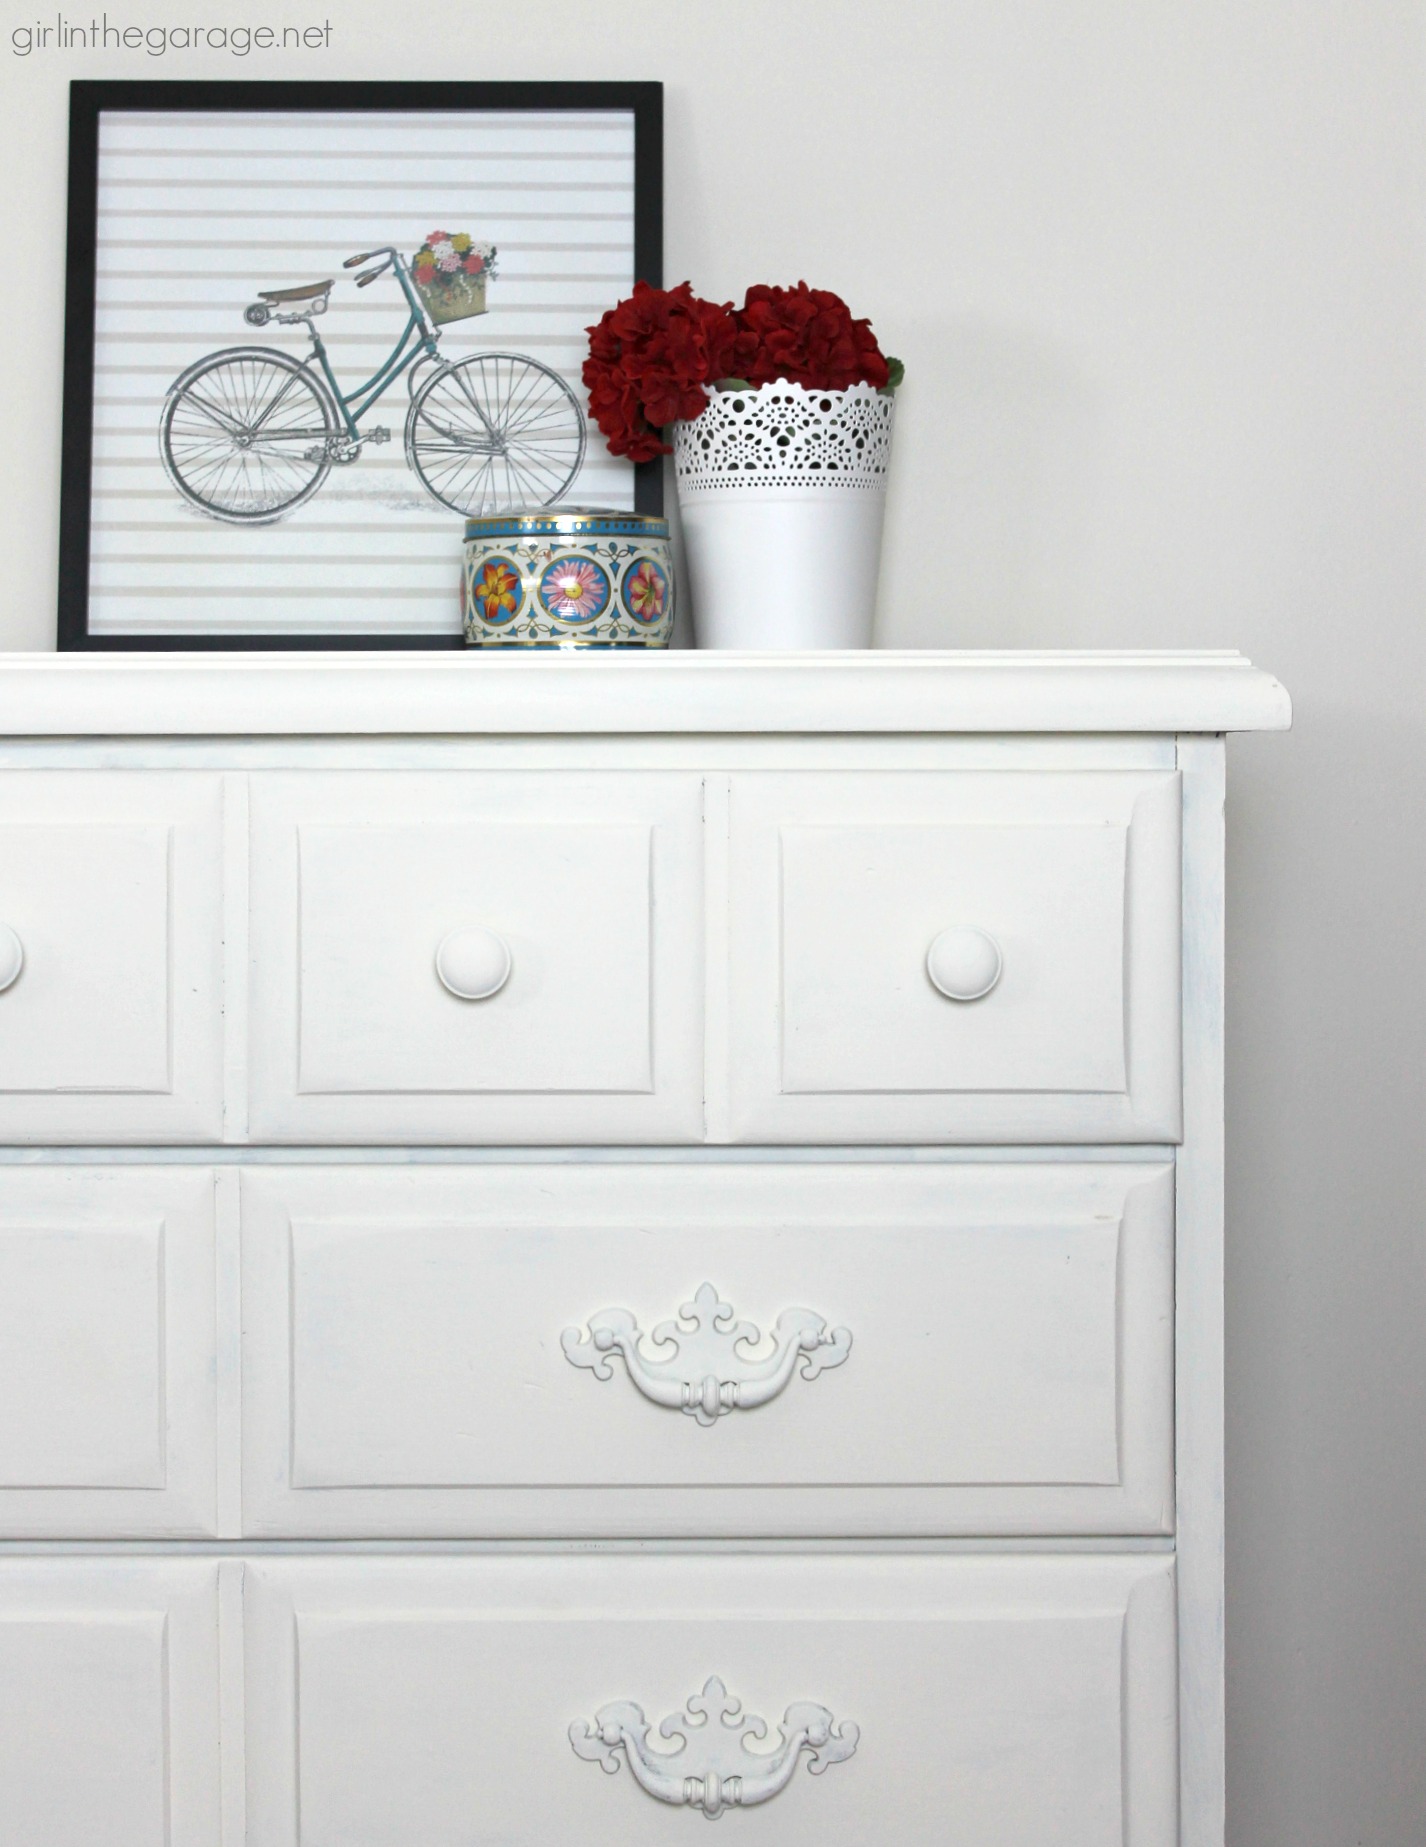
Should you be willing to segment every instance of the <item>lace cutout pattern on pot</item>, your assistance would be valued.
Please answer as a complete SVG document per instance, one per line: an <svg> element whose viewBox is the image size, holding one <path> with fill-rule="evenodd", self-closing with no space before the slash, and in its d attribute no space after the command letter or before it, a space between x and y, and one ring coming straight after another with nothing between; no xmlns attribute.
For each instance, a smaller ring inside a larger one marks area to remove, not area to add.
<svg viewBox="0 0 1426 1847"><path fill-rule="evenodd" d="M837 487L868 492L885 492L895 399L865 384L838 391L820 391L781 381L752 390L717 392L699 418L675 424L675 464L680 494L747 489Z"/></svg>

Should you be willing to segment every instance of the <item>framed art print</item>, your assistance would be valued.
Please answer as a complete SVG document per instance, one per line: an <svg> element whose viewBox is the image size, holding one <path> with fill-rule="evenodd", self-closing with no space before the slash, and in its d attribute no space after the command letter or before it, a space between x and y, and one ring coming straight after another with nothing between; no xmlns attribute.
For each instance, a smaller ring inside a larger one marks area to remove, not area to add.
<svg viewBox="0 0 1426 1847"><path fill-rule="evenodd" d="M59 622L60 648L462 646L458 575L465 518L509 509L568 504L661 512L661 469L614 459L588 424L580 374L590 325L642 280L661 283L661 85L648 83L431 84L74 82L71 109Z"/></svg>

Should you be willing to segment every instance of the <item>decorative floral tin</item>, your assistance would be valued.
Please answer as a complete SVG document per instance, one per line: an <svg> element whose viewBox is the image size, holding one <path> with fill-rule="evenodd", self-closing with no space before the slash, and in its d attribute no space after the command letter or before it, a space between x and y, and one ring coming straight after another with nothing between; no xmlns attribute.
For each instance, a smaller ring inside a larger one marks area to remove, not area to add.
<svg viewBox="0 0 1426 1847"><path fill-rule="evenodd" d="M552 507L468 519L462 583L462 615L467 643L474 646L556 648L608 647L667 648L674 623L675 590L667 520L620 510Z"/></svg>

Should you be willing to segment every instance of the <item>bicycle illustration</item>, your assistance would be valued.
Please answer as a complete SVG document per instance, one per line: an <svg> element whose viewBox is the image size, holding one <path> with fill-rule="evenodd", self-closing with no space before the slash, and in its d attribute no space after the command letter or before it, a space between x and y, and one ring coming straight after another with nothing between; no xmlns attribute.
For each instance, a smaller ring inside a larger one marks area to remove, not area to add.
<svg viewBox="0 0 1426 1847"><path fill-rule="evenodd" d="M346 270L380 259L355 279L361 288L392 272L409 309L406 327L380 367L352 391L342 392L314 320L328 310L334 280L261 292L243 314L250 326L305 324L313 350L301 360L282 348L253 345L219 349L190 365L171 385L160 416L160 449L168 478L183 497L211 518L243 524L271 523L311 499L334 467L356 463L365 445L390 441L388 427L360 428L362 419L392 383L406 373L409 399L404 432L406 461L428 494L444 508L469 518L519 506L551 505L563 498L582 466L587 436L584 412L567 382L552 369L518 352L483 352L448 362L437 350L443 322L485 312L484 277L450 277L446 308L393 247L386 247L347 258Z"/></svg>

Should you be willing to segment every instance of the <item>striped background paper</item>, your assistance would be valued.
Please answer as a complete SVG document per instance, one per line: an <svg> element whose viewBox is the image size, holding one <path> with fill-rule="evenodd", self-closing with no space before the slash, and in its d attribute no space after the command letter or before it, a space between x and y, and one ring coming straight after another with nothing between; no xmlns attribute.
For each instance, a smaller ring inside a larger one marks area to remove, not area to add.
<svg viewBox="0 0 1426 1847"><path fill-rule="evenodd" d="M344 258L389 243L409 257L436 227L496 244L500 255L486 314L445 327L440 348L449 358L480 349L525 352L564 374L585 404L579 377L589 325L633 287L633 114L621 112L103 114L100 127L90 632L99 635L186 633L457 633L461 520L430 500L406 464L401 438L409 394L399 379L362 422L388 426L393 440L332 471L314 498L271 526L244 527L212 520L189 506L170 485L159 458L158 419L170 382L197 357L228 345L269 344L307 352L304 327L247 327L241 313L258 291L340 277L319 327L344 391L373 373L406 322L405 302L390 275L359 291ZM566 501L630 508L634 473L591 432L585 464Z"/></svg>

